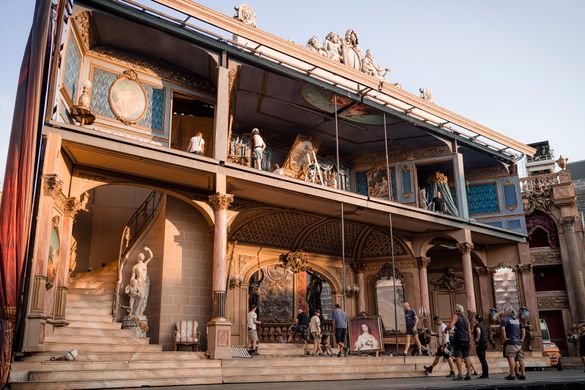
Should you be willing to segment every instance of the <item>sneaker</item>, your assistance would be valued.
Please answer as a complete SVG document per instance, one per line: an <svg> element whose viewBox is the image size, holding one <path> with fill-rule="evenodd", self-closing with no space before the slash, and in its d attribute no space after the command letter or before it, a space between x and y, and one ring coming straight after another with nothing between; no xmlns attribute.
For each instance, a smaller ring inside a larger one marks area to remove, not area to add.
<svg viewBox="0 0 585 390"><path fill-rule="evenodd" d="M341 352L338 352L336 356L339 357L341 357Z"/></svg>
<svg viewBox="0 0 585 390"><path fill-rule="evenodd" d="M452 379L455 380L462 380L465 378L461 375L457 375Z"/></svg>
<svg viewBox="0 0 585 390"><path fill-rule="evenodd" d="M516 377L520 380L526 380L526 376L525 375L521 375L521 374Z"/></svg>
<svg viewBox="0 0 585 390"><path fill-rule="evenodd" d="M474 376L478 376L479 374L475 371L473 371L472 375Z"/></svg>
<svg viewBox="0 0 585 390"><path fill-rule="evenodd" d="M431 366L423 366L427 373L431 374L433 370L433 367Z"/></svg>
<svg viewBox="0 0 585 390"><path fill-rule="evenodd" d="M405 354L407 353L402 352L398 353L398 356L401 356L406 357L407 355Z"/></svg>
<svg viewBox="0 0 585 390"><path fill-rule="evenodd" d="M466 375L464 378L464 380L470 380L471 378L471 376L470 375Z"/></svg>
<svg viewBox="0 0 585 390"><path fill-rule="evenodd" d="M457 375L452 371L450 371L450 373L445 377L449 378L453 378Z"/></svg>
<svg viewBox="0 0 585 390"><path fill-rule="evenodd" d="M510 380L514 380L516 379L515 375L510 374L508 375L503 379Z"/></svg>
<svg viewBox="0 0 585 390"><path fill-rule="evenodd" d="M489 376L485 375L482 375L477 378L478 379L489 379Z"/></svg>

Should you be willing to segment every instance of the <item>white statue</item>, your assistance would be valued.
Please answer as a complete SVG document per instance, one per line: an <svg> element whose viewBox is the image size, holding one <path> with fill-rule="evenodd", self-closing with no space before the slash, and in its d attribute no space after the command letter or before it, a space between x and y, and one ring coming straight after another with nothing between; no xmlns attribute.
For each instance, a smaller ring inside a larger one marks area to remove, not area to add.
<svg viewBox="0 0 585 390"><path fill-rule="evenodd" d="M342 45L341 40L338 34L334 32L330 32L326 37L324 43L323 48L327 57L332 60L337 62L341 62L342 49Z"/></svg>
<svg viewBox="0 0 585 390"><path fill-rule="evenodd" d="M344 41L343 42L343 63L347 66L354 69L361 70L362 65L361 62L361 51L359 47L359 43L357 35L353 29L348 29L346 32Z"/></svg>
<svg viewBox="0 0 585 390"><path fill-rule="evenodd" d="M262 165L263 153L266 147L266 145L259 133L259 131L256 127L252 130L253 138L252 142L253 146L253 150L252 155L254 168L262 170Z"/></svg>
<svg viewBox="0 0 585 390"><path fill-rule="evenodd" d="M88 110L92 109L91 108L91 101L90 92L92 85L91 81L89 80L85 80L82 85L82 93L79 98L78 101L78 105L82 108Z"/></svg>
<svg viewBox="0 0 585 390"><path fill-rule="evenodd" d="M362 66L361 71L369 75L377 78L384 79L389 70L388 68L383 68L374 62L373 54L369 48L362 60Z"/></svg>
<svg viewBox="0 0 585 390"><path fill-rule="evenodd" d="M321 46L320 42L316 36L312 36L308 41L306 46L308 50L317 54L321 55L326 56L326 53Z"/></svg>
<svg viewBox="0 0 585 390"><path fill-rule="evenodd" d="M570 159L566 158L564 158L561 154L559 158L559 159L555 161L561 170L566 170L567 168L568 160Z"/></svg>
<svg viewBox="0 0 585 390"><path fill-rule="evenodd" d="M426 88L420 88L419 91L421 93L420 97L425 100L432 102L432 93L430 89Z"/></svg>
<svg viewBox="0 0 585 390"><path fill-rule="evenodd" d="M148 254L148 260L143 252L138 255L137 262L132 269L132 273L129 285L126 286L125 291L128 296L129 294L129 314L139 317L144 315L149 294L150 282L147 266L149 262L153 259L153 253L149 248L145 246L144 249Z"/></svg>

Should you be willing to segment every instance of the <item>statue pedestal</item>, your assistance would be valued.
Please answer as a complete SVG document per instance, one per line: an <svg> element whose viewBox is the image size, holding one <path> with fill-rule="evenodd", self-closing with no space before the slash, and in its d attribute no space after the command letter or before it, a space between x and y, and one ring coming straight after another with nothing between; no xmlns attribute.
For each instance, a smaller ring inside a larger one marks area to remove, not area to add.
<svg viewBox="0 0 585 390"><path fill-rule="evenodd" d="M148 326L147 317L143 315L142 316L126 315L122 321L122 329L130 329L134 332L137 337L146 337L149 328Z"/></svg>
<svg viewBox="0 0 585 390"><path fill-rule="evenodd" d="M211 359L232 359L231 345L231 329L232 323L223 318L214 318L207 324L208 328L208 345L207 350L208 354Z"/></svg>

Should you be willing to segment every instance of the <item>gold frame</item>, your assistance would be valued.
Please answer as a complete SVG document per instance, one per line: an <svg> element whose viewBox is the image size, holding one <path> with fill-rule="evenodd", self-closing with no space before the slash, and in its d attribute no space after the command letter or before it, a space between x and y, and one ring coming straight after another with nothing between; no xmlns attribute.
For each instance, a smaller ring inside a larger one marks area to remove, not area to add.
<svg viewBox="0 0 585 390"><path fill-rule="evenodd" d="M297 178L304 172L304 168L307 162L304 153L302 157L304 164L298 164L299 168L294 170L292 166L292 161L294 157L295 149L299 147L302 143L309 142L311 143L315 155L317 155L320 145L320 141L316 140L312 137L299 134L298 133L293 144L289 151L289 152L283 166L286 175Z"/></svg>
<svg viewBox="0 0 585 390"><path fill-rule="evenodd" d="M112 83L108 92L108 103L113 114L118 120L126 125L133 125L140 121L144 116L148 109L148 101L146 92L140 81L138 79L138 74L133 70L129 69L119 74L117 79ZM116 111L112 102L112 92L117 84L123 80L127 80L135 82L141 91L144 98L144 108L142 112L138 117L131 119L121 117Z"/></svg>

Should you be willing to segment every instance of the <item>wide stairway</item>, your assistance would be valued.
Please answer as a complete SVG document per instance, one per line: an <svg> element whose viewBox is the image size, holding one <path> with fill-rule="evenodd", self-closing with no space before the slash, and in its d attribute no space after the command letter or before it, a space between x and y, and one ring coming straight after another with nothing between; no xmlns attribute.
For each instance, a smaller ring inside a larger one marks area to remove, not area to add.
<svg viewBox="0 0 585 390"><path fill-rule="evenodd" d="M162 352L162 345L149 344L149 339L136 337L131 330L121 328L121 323L112 322L112 309L114 289L116 281L116 263L112 262L98 271L80 274L71 280L68 292L66 316L69 326L55 328L54 333L45 337L45 352L40 352L24 358L22 362L14 362L11 369L11 389L37 389L41 388L62 389L89 389L127 387L183 385L222 383L221 361L207 360L203 353L191 352ZM80 352L76 361L51 361L50 357L61 356L69 349L76 349Z"/></svg>

